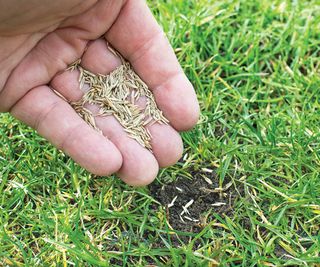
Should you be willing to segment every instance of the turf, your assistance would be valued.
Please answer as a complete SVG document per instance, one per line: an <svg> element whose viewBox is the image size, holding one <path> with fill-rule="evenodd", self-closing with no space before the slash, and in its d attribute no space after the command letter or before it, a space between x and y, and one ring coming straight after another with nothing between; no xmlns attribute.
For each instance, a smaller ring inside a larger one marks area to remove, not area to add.
<svg viewBox="0 0 320 267"><path fill-rule="evenodd" d="M155 183L159 187L181 179L188 179L205 168L213 171L215 182L222 187L231 180L235 196L231 213L219 212L209 207L203 214L201 226L197 231L182 231L171 228L167 213L148 187L135 189L125 185L115 177L95 177L82 169L27 127L5 114L0 115L0 264L15 266L142 266L148 265L171 266L320 266L320 123L320 0L301 1L251 0L194 1L162 0L148 3L167 34L184 69L196 89L202 112L201 118L195 130L183 134L185 145L184 159L175 166L161 171Z"/></svg>

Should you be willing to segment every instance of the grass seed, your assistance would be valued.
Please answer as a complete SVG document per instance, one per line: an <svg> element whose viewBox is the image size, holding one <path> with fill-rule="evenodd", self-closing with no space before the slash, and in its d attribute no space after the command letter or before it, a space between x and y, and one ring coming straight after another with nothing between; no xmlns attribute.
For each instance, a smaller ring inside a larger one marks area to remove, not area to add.
<svg viewBox="0 0 320 267"><path fill-rule="evenodd" d="M113 115L123 127L127 135L137 141L138 143L152 152L151 141L152 137L150 131L144 126L151 125L156 122L162 124L168 124L169 121L165 118L162 112L157 106L152 93L147 86L135 72L130 64L117 52L111 48L108 48L111 52L120 57L122 64L108 75L96 74L89 71L80 66L81 61L80 59L71 64L67 69L70 71L79 70L80 74L79 76L80 90L86 84L89 89L79 101L70 103L79 115L91 126L95 129L100 131L96 125L94 117L98 116L106 116ZM99 111L97 115L93 115L89 110L84 107L88 104L93 104L99 106ZM146 106L144 110L134 103L141 97L145 97L146 101Z"/></svg>

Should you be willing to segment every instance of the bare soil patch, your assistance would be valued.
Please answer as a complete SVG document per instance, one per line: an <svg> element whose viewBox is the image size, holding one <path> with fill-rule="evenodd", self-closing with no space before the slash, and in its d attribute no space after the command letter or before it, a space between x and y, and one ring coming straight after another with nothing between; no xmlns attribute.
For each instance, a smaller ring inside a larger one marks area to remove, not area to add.
<svg viewBox="0 0 320 267"><path fill-rule="evenodd" d="M200 170L189 170L192 175L192 180L184 177L179 177L176 181L163 185L156 183L151 184L149 187L151 195L165 207L168 220L173 229L188 232L199 232L204 225L206 215L215 213L223 216L224 214L231 216L234 210L234 204L242 190L241 188L237 191L233 182L226 180L221 188L219 185L219 180L214 170L204 168Z"/></svg>

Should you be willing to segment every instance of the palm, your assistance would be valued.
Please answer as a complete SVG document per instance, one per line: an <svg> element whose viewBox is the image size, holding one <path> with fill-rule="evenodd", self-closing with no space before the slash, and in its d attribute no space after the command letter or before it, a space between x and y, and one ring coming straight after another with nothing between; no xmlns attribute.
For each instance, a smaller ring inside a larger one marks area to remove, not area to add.
<svg viewBox="0 0 320 267"><path fill-rule="evenodd" d="M120 1L112 1L99 1L83 14L71 17L60 23L57 29L50 33L45 35L21 61L11 74L0 94L0 108L5 111L10 110L12 114L34 128L57 147L63 150L82 166L94 173L102 175L118 172L119 176L129 184L140 185L150 182L156 175L159 167L171 165L176 162L182 152L182 143L177 131L191 128L198 118L198 106L193 89L181 69L170 47L143 1L130 0L121 8ZM76 101L82 97L76 72L62 72L70 63L81 57L83 66L93 72L107 73L119 65L119 60L107 51L105 41L97 38L102 36L129 60L137 72L153 91L158 105L170 121L172 126L155 124L148 127L153 137L152 142L154 155L126 135L118 122L112 117L97 118L97 125L105 135L101 135L88 126L73 110L68 103L54 93L51 88L57 91L70 101ZM40 38L38 33L29 38Z"/></svg>

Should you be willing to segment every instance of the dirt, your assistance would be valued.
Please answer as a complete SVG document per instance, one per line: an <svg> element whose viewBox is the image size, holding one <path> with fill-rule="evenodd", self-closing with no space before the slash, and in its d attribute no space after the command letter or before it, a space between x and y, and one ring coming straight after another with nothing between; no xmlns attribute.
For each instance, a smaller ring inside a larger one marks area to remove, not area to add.
<svg viewBox="0 0 320 267"><path fill-rule="evenodd" d="M168 221L172 228L179 231L198 233L206 223L206 215L211 214L215 214L232 216L234 208L233 205L239 195L233 183L228 180L224 181L223 186L219 189L219 179L214 170L204 168L200 170L189 170L192 175L192 180L181 176L175 181L161 186L159 183L154 183L149 186L151 195L165 207Z"/></svg>

